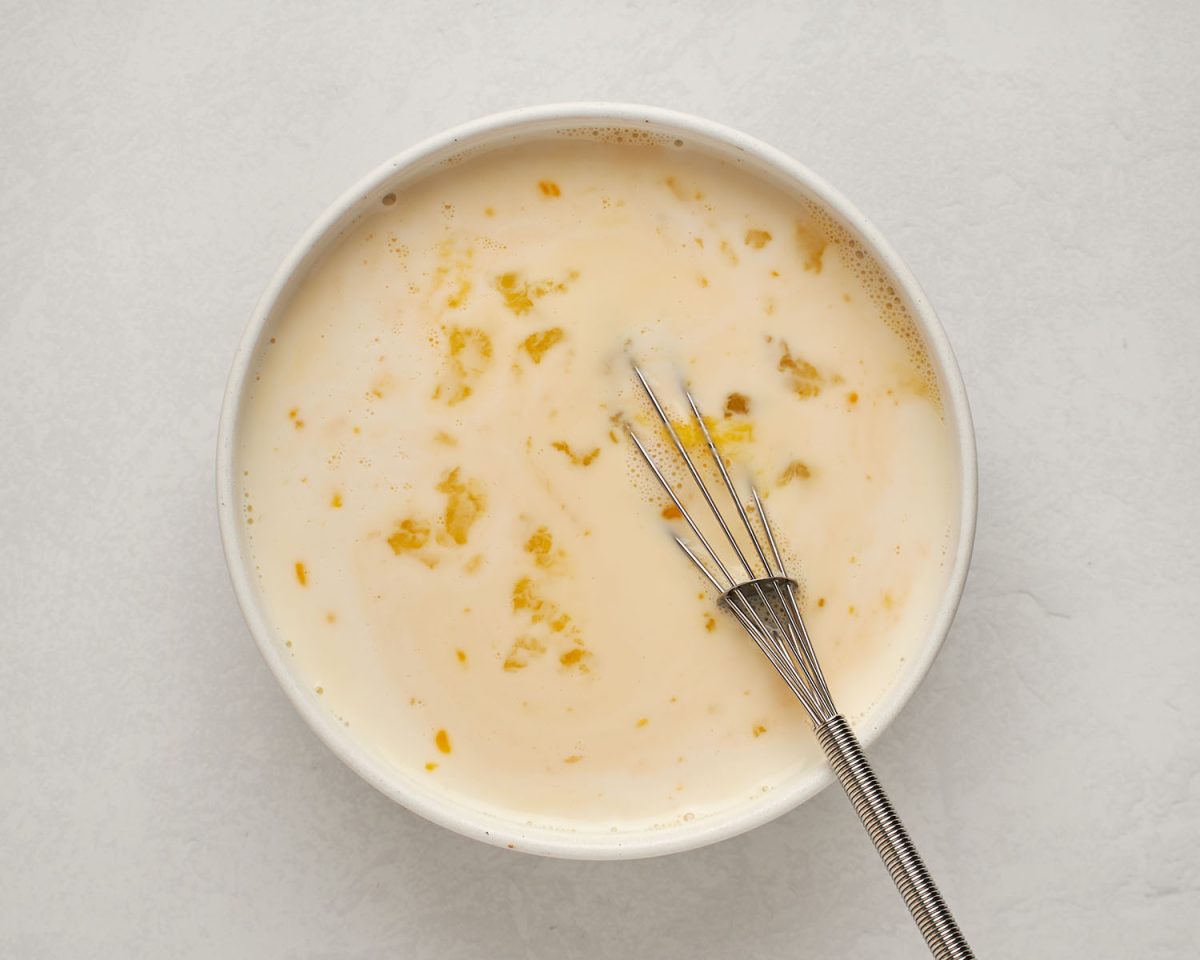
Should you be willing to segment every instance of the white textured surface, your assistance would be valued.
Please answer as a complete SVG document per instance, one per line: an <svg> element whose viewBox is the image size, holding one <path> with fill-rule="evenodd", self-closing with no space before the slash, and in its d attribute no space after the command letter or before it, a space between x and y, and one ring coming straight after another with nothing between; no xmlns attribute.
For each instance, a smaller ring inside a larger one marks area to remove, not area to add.
<svg viewBox="0 0 1200 960"><path fill-rule="evenodd" d="M227 583L216 532L212 467L218 399L243 320L277 262L323 205L384 157L449 124L509 106L566 99L636 99L704 114L766 138L827 176L875 220L924 283L954 342L974 404L980 451L981 515L973 574L949 645L910 706L873 752L877 766L981 957L1194 957L1200 935L1200 563L1200 426L1200 193L1200 8L1191 2L1046 2L890 5L825 4L808 11L768 3L530 4L486 4L262 5L2 4L0 43L0 504L0 955L5 957L598 958L924 957L924 948L843 797L831 791L778 822L710 849L656 861L597 865L538 860L484 847L429 826L372 791L317 742L286 703L247 636Z"/></svg>

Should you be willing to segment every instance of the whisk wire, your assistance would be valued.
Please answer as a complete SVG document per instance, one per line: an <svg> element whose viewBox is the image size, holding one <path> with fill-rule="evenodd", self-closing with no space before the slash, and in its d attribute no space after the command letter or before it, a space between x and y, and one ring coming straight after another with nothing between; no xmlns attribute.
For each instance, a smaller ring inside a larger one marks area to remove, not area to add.
<svg viewBox="0 0 1200 960"><path fill-rule="evenodd" d="M733 577L694 520L676 493L670 482L663 474L635 432L629 429L629 436L680 514L728 583L728 588L721 588L701 561L689 550L688 555L709 578L720 592L735 587L737 582ZM682 546L682 541L677 541Z"/></svg>
<svg viewBox="0 0 1200 960"><path fill-rule="evenodd" d="M827 718L835 715L837 711L834 704L795 597L794 592L788 590L785 600L792 615L788 619L794 628L795 653L797 661L806 672L811 671L813 687L817 692L823 708L823 715ZM786 567L772 528L766 508L755 487L751 486L751 493L757 514L782 578L788 578Z"/></svg>
<svg viewBox="0 0 1200 960"><path fill-rule="evenodd" d="M669 417L640 369L635 366L634 371L681 458L710 510L732 547L749 579L754 580L756 575L713 498ZM701 429L706 430L703 421L699 419ZM682 511L683 507L677 503L678 508Z"/></svg>
<svg viewBox="0 0 1200 960"><path fill-rule="evenodd" d="M750 489L756 509L778 568L778 573L774 570L740 496L737 492L723 458L718 450L697 401L691 392L685 389L684 394L710 454L737 513L762 564L766 578L771 580L778 607L786 612L782 620L775 613L777 605L764 602L771 612L776 625L782 635L786 637L806 681L815 692L822 707L822 716L831 716L836 712L819 669L810 670L808 661L813 655L807 644L807 636L790 586L775 578L788 579L782 558L756 488L752 484ZM786 616L789 611L795 616Z"/></svg>
<svg viewBox="0 0 1200 960"><path fill-rule="evenodd" d="M784 562L770 525L764 505L761 500L756 488L752 486L751 493L759 519L762 524L781 576L788 577Z"/></svg>
<svg viewBox="0 0 1200 960"><path fill-rule="evenodd" d="M797 682L792 673L787 649L762 621L753 607L740 594L731 594L728 606L729 610L747 631L778 672L785 682L811 715L818 708L810 692L803 684ZM718 593L726 594L703 562L683 539L676 537L676 543Z"/></svg>
<svg viewBox="0 0 1200 960"><path fill-rule="evenodd" d="M736 595L728 606L730 611L746 630L777 671L783 680L811 714L816 708L811 695L804 685L796 681L789 667L788 651L767 629L750 605L740 595ZM721 591L719 583L711 574L686 541L676 536L677 544L716 590Z"/></svg>
<svg viewBox="0 0 1200 960"><path fill-rule="evenodd" d="M837 713L818 667L806 661L813 656L794 595L794 582L786 577L784 563L756 490L751 490L759 517L780 574L776 573L731 478L695 398L688 390L684 391L691 413L763 568L763 576L756 571L740 545L666 411L642 371L635 365L634 372L691 478L749 579L738 583L637 434L630 428L630 437L681 516L730 585L723 591L701 560L681 539L676 538L681 548L721 594L723 604L732 611L801 702L815 726ZM774 603L767 592L774 593Z"/></svg>
<svg viewBox="0 0 1200 960"><path fill-rule="evenodd" d="M775 575L750 521L749 517L730 477L723 458L717 449L708 427L696 401L691 392L685 390L685 396L711 456L719 472L728 493L766 572L767 578Z"/></svg>
<svg viewBox="0 0 1200 960"><path fill-rule="evenodd" d="M704 500L749 578L742 584L735 583L719 557L636 434L630 431L632 439L690 528L730 582L730 589L723 592L723 602L732 609L741 611L743 624L806 708L814 724L833 713L823 709L829 700L828 693L815 689L816 681L812 672L800 657L800 638L788 611L796 607L785 600L784 593L793 590L790 582L775 579L769 562L727 471L694 397L684 390L694 418L764 568L765 576L760 578L743 551L664 408L641 370L635 365L633 369L650 402ZM763 586L764 580L769 582L776 596L775 604L769 600ZM758 612L760 608L766 611L774 625L773 631ZM758 603L740 593L743 589L753 591ZM689 557L696 563L698 559L688 550Z"/></svg>

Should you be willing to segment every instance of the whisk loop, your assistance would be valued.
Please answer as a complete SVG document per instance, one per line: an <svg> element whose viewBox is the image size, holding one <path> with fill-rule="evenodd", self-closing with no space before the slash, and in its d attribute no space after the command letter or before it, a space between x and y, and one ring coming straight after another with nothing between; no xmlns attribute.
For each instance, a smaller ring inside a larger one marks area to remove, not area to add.
<svg viewBox="0 0 1200 960"><path fill-rule="evenodd" d="M690 411L752 549L752 557L740 544L683 441L642 371L636 365L633 370L737 562L727 562L699 525L636 433L630 428L631 439L720 576L715 575L685 540L676 537L679 547L721 596L720 603L740 622L808 712L814 727L832 718L837 713L803 621L796 595L797 585L787 571L761 497L753 487L750 492L761 532L755 526L732 480L693 394L684 392ZM744 577L736 577L729 567L744 570Z"/></svg>
<svg viewBox="0 0 1200 960"><path fill-rule="evenodd" d="M728 521L697 465L642 371L634 364L633 371L723 538L707 536L632 426L627 432L698 544L699 551L681 537L674 538L681 549L719 595L719 604L737 619L806 710L834 772L854 806L934 956L940 960L968 960L974 956L872 770L851 727L837 711L805 625L798 602L796 581L789 575L761 497L751 485L752 512L740 496L694 396L684 387L687 405L738 519ZM749 543L746 549L735 534L740 522Z"/></svg>

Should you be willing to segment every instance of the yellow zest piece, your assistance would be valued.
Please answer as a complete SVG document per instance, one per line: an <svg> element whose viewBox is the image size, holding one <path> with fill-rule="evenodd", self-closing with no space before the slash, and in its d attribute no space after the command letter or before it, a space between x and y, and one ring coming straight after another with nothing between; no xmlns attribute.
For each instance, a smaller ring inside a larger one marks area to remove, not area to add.
<svg viewBox="0 0 1200 960"><path fill-rule="evenodd" d="M486 333L475 328L456 327L451 327L449 341L449 352L452 357L459 357L466 353L475 353L482 359L489 359L492 355L492 346L490 338Z"/></svg>
<svg viewBox="0 0 1200 960"><path fill-rule="evenodd" d="M454 309L464 306L472 286L471 282L464 278L460 278L457 283L456 291L447 297L447 306Z"/></svg>
<svg viewBox="0 0 1200 960"><path fill-rule="evenodd" d="M586 454L582 455L576 454L565 441L554 441L551 445L554 449L564 453L570 460L575 465L586 467L590 465L600 454L600 448L595 448Z"/></svg>
<svg viewBox="0 0 1200 960"><path fill-rule="evenodd" d="M793 392L802 398L810 398L819 395L822 378L818 370L810 363L801 358L792 355L786 343L784 342L782 354L778 362L778 369L786 374Z"/></svg>
<svg viewBox="0 0 1200 960"><path fill-rule="evenodd" d="M527 609L537 612L543 608L544 601L536 595L530 577L522 577L514 586L512 596L513 611Z"/></svg>
<svg viewBox="0 0 1200 960"><path fill-rule="evenodd" d="M749 442L753 440L754 426L753 422L748 420L716 420L706 415L704 422L715 444L722 450L732 444ZM686 447L700 447L705 443L703 433L693 419L682 423L672 423L680 440ZM667 432L663 427L664 438Z"/></svg>
<svg viewBox="0 0 1200 960"><path fill-rule="evenodd" d="M536 529L524 545L524 550L532 555L537 566L543 568L552 568L562 554L556 555L553 551L553 538L548 529L543 526Z"/></svg>
<svg viewBox="0 0 1200 960"><path fill-rule="evenodd" d="M308 581L305 563L297 561L294 567L295 575L297 580L301 586L306 586Z"/></svg>
<svg viewBox="0 0 1200 960"><path fill-rule="evenodd" d="M457 545L467 544L470 530L486 507L486 498L479 483L473 480L460 480L460 468L455 468L444 475L436 487L437 491L446 495L447 500L443 520L446 535Z"/></svg>
<svg viewBox="0 0 1200 960"><path fill-rule="evenodd" d="M574 645L560 656L560 663L565 667L577 667L582 674L591 671L586 661L592 655L584 648L580 631L572 622L571 616L551 601L540 596L530 577L523 577L514 584L512 595L513 612L524 611L532 625L543 624L550 635L559 634ZM540 639L529 636L521 636L513 643L504 662L504 669L509 671L521 669L527 666L532 658L546 652L546 644Z"/></svg>
<svg viewBox="0 0 1200 960"><path fill-rule="evenodd" d="M505 297L505 306L516 315L522 315L529 312L533 306L533 302L529 295L527 283L522 283L516 273L507 273L502 275L497 279L496 288Z"/></svg>
<svg viewBox="0 0 1200 960"><path fill-rule="evenodd" d="M698 201L704 198L703 192L697 189L688 187L679 182L674 176L668 176L664 182L678 200L683 201L696 200Z"/></svg>
<svg viewBox="0 0 1200 960"><path fill-rule="evenodd" d="M503 663L503 670L511 672L524 669L532 659L539 657L546 652L545 645L535 638L523 636L517 638L510 648Z"/></svg>
<svg viewBox="0 0 1200 960"><path fill-rule="evenodd" d="M493 354L493 345L489 335L479 328L451 326L447 332L448 371L446 379L437 385L433 393L433 399L444 399L447 405L453 406L467 399L473 393L473 384L485 371L490 364ZM382 397L382 391L378 387L370 392L373 396Z"/></svg>
<svg viewBox="0 0 1200 960"><path fill-rule="evenodd" d="M337 510L343 506L343 499L340 492L336 492L331 496L330 507Z"/></svg>
<svg viewBox="0 0 1200 960"><path fill-rule="evenodd" d="M569 282L576 280L579 275L577 271L569 271L566 280L556 282L552 280L526 281L516 272L505 273L496 278L495 287L503 296L507 309L519 316L531 312L535 300L551 293L562 293L567 291Z"/></svg>
<svg viewBox="0 0 1200 960"><path fill-rule="evenodd" d="M407 518L396 522L393 534L387 538L387 543L396 555L400 555L406 552L420 549L428 542L431 531L429 524L413 518Z"/></svg>
<svg viewBox="0 0 1200 960"><path fill-rule="evenodd" d="M446 729L439 729L436 733L434 740L436 746L439 751L444 754L450 754L452 749L450 740Z"/></svg>
<svg viewBox="0 0 1200 960"><path fill-rule="evenodd" d="M544 354L564 338L564 334L561 328L555 327L530 335L523 340L521 346L529 355L535 364L540 364Z"/></svg>
<svg viewBox="0 0 1200 960"><path fill-rule="evenodd" d="M767 728L761 724L756 724L752 729L753 736L757 738L767 732Z"/></svg>
<svg viewBox="0 0 1200 960"><path fill-rule="evenodd" d="M581 664L584 659L590 656L589 652L581 648L576 647L562 654L559 659L561 664L565 667L569 667Z"/></svg>
<svg viewBox="0 0 1200 960"><path fill-rule="evenodd" d="M561 196L561 190L558 184L553 181L543 180L538 183L539 190L544 196L551 197L557 197Z"/></svg>
<svg viewBox="0 0 1200 960"><path fill-rule="evenodd" d="M570 622L570 616L565 613L560 613L550 620L549 626L552 631L560 633L565 631Z"/></svg>
<svg viewBox="0 0 1200 960"><path fill-rule="evenodd" d="M744 394L734 392L729 395L726 400L724 411L726 417L730 417L734 415L744 415L748 414L750 409L749 400Z"/></svg>
<svg viewBox="0 0 1200 960"><path fill-rule="evenodd" d="M822 235L802 222L797 224L795 234L796 242L803 260L803 269L820 275L823 267L823 256L827 246L827 240Z"/></svg>
<svg viewBox="0 0 1200 960"><path fill-rule="evenodd" d="M761 249L773 239L771 233L765 230L753 229L748 229L745 235L744 241L746 245L755 249Z"/></svg>
<svg viewBox="0 0 1200 960"><path fill-rule="evenodd" d="M778 484L784 485L790 482L794 479L807 479L811 477L811 469L803 462L799 460L795 460L790 463L782 472L779 477Z"/></svg>

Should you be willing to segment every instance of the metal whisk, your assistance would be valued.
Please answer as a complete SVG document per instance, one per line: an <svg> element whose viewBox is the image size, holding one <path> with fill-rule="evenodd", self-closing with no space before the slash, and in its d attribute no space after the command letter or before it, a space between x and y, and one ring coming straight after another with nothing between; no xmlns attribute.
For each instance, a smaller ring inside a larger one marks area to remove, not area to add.
<svg viewBox="0 0 1200 960"><path fill-rule="evenodd" d="M836 708L810 640L796 598L796 582L789 577L765 509L756 489L749 490L759 530L737 490L692 394L684 389L685 398L738 517L732 528L642 371L635 366L634 372L737 561L727 564L704 533L639 437L630 428L629 435L716 570L716 574L684 539L676 537L678 545L720 596L719 604L739 621L807 711L826 756L907 905L933 956L942 960L965 960L974 956L868 762L855 734ZM734 532L740 521L752 550L746 551Z"/></svg>

